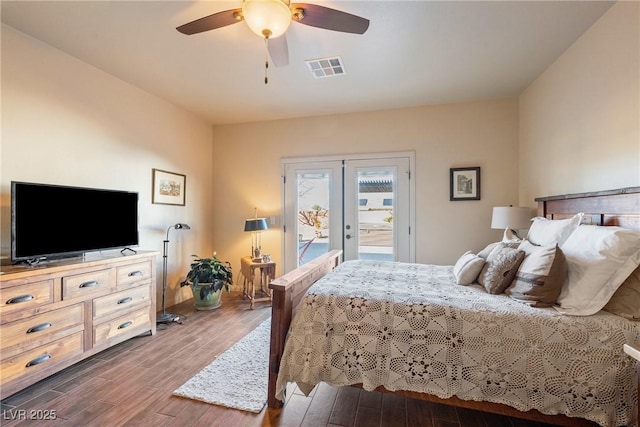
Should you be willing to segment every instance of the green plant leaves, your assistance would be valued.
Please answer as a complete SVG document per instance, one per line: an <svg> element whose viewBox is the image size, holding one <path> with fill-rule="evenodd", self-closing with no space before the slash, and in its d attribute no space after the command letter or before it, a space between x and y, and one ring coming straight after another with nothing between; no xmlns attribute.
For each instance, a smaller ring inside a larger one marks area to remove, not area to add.
<svg viewBox="0 0 640 427"><path fill-rule="evenodd" d="M185 280L181 282L181 286L185 286L190 285L195 293L198 284L207 284L200 287L200 295L202 299L206 298L209 293L217 291L224 288L228 292L233 283L232 274L232 269L231 264L227 261L220 261L215 254L208 258L201 258L197 255L192 255L195 259L190 265L190 269L186 276Z"/></svg>

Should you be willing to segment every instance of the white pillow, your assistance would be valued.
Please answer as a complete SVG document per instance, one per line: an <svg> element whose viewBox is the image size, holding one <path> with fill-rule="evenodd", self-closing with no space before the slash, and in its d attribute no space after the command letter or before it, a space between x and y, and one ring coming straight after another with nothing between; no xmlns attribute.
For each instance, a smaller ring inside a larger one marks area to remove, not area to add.
<svg viewBox="0 0 640 427"><path fill-rule="evenodd" d="M491 243L481 250L477 255L486 261L487 258L491 252L494 248L501 244L501 242L493 242L495 243Z"/></svg>
<svg viewBox="0 0 640 427"><path fill-rule="evenodd" d="M474 282L477 278L485 263L484 259L474 254L470 251L467 251L460 257L454 266L453 271L454 275L456 278L456 283L460 285L468 285Z"/></svg>
<svg viewBox="0 0 640 427"><path fill-rule="evenodd" d="M620 286L613 295L603 309L604 310L628 319L636 321L640 321L640 267L637 267L632 273Z"/></svg>
<svg viewBox="0 0 640 427"><path fill-rule="evenodd" d="M591 315L601 310L607 303L618 288L640 263L640 232L615 226L603 226L581 225L573 232L561 247L568 263L568 275L558 299L558 310L564 313L574 315Z"/></svg>
<svg viewBox="0 0 640 427"><path fill-rule="evenodd" d="M557 244L561 246L580 224L584 213L578 213L571 218L562 220L549 220L543 217L536 217L531 220L532 224L530 228L526 239L534 245L543 246L553 246Z"/></svg>

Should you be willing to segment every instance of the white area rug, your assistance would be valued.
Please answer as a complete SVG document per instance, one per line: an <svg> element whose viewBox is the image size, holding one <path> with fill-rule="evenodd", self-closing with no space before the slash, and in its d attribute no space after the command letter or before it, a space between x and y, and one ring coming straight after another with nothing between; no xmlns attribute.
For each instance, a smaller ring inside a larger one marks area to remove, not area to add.
<svg viewBox="0 0 640 427"><path fill-rule="evenodd" d="M201 371L172 393L176 395L209 403L256 413L262 412L267 400L268 378L268 361L270 341L270 320L269 318L227 350Z"/></svg>

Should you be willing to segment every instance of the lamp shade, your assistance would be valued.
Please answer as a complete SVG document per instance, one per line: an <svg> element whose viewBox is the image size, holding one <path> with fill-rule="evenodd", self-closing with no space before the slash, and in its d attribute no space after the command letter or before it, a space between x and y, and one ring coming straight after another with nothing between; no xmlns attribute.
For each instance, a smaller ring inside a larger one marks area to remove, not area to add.
<svg viewBox="0 0 640 427"><path fill-rule="evenodd" d="M245 21L251 30L260 37L271 38L276 38L283 34L289 27L292 18L291 11L287 5L281 0L245 0L242 7L242 13Z"/></svg>
<svg viewBox="0 0 640 427"><path fill-rule="evenodd" d="M530 227L530 222L531 216L529 207L514 207L510 206L508 207L493 207L491 227L493 229L511 229L515 230L520 229L526 229Z"/></svg>
<svg viewBox="0 0 640 427"><path fill-rule="evenodd" d="M267 230L268 226L267 222L265 218L254 218L250 219L245 220L244 232L250 232Z"/></svg>

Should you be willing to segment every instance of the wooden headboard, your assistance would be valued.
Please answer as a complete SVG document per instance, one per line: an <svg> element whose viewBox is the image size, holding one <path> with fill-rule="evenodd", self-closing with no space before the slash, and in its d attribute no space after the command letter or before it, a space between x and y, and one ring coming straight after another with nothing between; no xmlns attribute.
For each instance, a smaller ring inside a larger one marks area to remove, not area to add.
<svg viewBox="0 0 640 427"><path fill-rule="evenodd" d="M538 204L538 216L545 217L549 219L562 219L570 217L579 212L584 212L583 224L614 226L640 230L640 187L629 187L613 190L572 194L556 196L542 197L534 199Z"/></svg>

